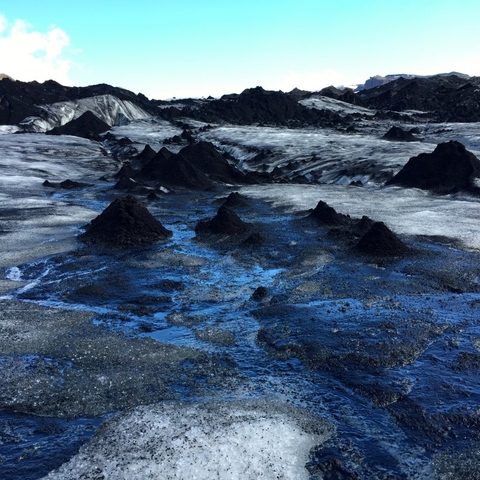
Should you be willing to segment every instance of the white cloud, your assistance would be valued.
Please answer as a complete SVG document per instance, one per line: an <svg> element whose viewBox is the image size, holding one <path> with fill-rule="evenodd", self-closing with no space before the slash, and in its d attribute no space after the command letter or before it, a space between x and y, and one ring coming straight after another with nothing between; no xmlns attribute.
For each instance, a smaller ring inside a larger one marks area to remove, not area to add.
<svg viewBox="0 0 480 480"><path fill-rule="evenodd" d="M61 29L52 24L46 32L34 31L30 25L22 20L17 20L11 25L4 16L0 14L0 71L18 80L27 81L35 80L42 82L49 79L53 79L64 84L71 84L69 77L71 62L64 54L64 49L70 45L70 40L67 34Z"/></svg>

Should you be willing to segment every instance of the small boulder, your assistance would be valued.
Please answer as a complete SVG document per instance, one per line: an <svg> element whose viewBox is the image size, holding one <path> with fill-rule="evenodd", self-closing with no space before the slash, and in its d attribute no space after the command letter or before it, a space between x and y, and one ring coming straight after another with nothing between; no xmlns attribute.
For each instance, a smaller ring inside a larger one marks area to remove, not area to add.
<svg viewBox="0 0 480 480"><path fill-rule="evenodd" d="M222 205L217 212L216 216L209 220L204 220L199 222L196 227L195 230L197 234L202 234L206 233L228 235L247 233L250 228L248 224L242 221L238 215L229 208Z"/></svg>
<svg viewBox="0 0 480 480"><path fill-rule="evenodd" d="M114 248L144 245L148 245L167 240L172 235L171 231L164 228L162 224L154 218L147 208L140 203L135 197L129 195L117 199L113 202L98 216L87 225L85 233L79 236L80 240L87 244Z"/></svg>
<svg viewBox="0 0 480 480"><path fill-rule="evenodd" d="M355 249L364 254L377 257L398 257L404 255L409 252L409 248L399 239L397 235L390 230L383 222L375 222L367 232L362 237L356 246Z"/></svg>
<svg viewBox="0 0 480 480"><path fill-rule="evenodd" d="M268 292L267 288L263 286L260 286L256 288L251 297L254 300L259 301L266 298L268 296Z"/></svg>

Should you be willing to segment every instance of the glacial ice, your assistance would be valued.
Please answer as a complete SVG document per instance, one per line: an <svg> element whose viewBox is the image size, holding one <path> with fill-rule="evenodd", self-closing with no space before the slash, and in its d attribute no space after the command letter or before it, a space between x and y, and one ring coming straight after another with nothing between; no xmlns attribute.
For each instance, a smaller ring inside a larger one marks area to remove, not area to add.
<svg viewBox="0 0 480 480"><path fill-rule="evenodd" d="M379 139L391 124L359 122L358 133L350 134L329 130L263 127L215 126L199 135L232 153L244 170L263 168L252 160L261 150L271 150L267 168L295 164L291 174L315 174L326 184L308 185L282 184L241 187L241 194L268 201L274 206L302 216L322 199L340 212L355 217L366 215L383 222L400 235L444 237L445 242L475 250L480 250L479 198L465 194L440 197L420 190L382 187L382 175L390 175L418 152L432 152L437 143L452 139L462 141L471 152L480 157L480 124L423 124L421 143L396 145ZM83 471L87 478L96 478L95 466L102 465L111 478L122 478L117 468L127 472L125 478L178 478L175 468L187 473L185 478L215 478L215 474L227 476L227 467L236 474L230 478L270 478L285 461L293 473L283 478L306 478L305 464L311 445L322 443L328 434L305 432L296 414L279 407L214 402L209 404L170 404L142 407L111 421L97 433L96 439L50 478L78 478ZM13 135L14 128L0 128L0 198L2 242L0 261L8 281L30 280L26 270L35 276L35 267L19 264L45 256L66 278L48 278L54 282L91 274L91 270L79 271L81 256L69 266L66 256L48 257L74 249L79 229L107 206L113 182L98 180L102 175L113 176L121 164L102 154L98 143L75 137L47 137L36 134ZM161 329L139 335L150 342L146 354L154 347L153 338L182 347L182 341L207 353L227 350L238 360L247 348L262 350L254 341L258 326L252 318L226 318L228 313L252 307L248 301L255 285L282 289L293 277L295 286L288 299L320 298L326 321L333 317L339 320L330 330L339 336L351 334L343 322L347 316L338 309L347 302L356 313L354 299L335 290L335 297L325 301L322 294L330 260L320 244L315 256L297 258L298 271L265 270L244 275L234 256L222 256L193 242L193 221L187 212L199 214L200 202L196 205L182 204L170 219L175 230L171 246L164 251L131 257L128 266L143 270L175 265L185 286L175 297L189 307L168 317L165 311L144 320ZM415 472L416 478L432 478L418 471L430 462L421 445L416 451L403 439L404 433L381 408L372 409L368 401L331 383L322 385L325 375L308 373L308 379L299 374L299 360L292 359L275 365L279 370L266 382L267 369L254 379L269 395L276 390L288 401L300 401L335 416L341 426L348 425L383 444L406 472ZM68 413L77 414L95 406L102 415L107 407L86 400L86 405L75 405L71 399L80 398L93 385L109 401L114 397L107 390L106 379L119 379L119 392L126 383L124 373L143 371L144 377L134 379L145 388L159 371L150 358L140 369L129 360L118 366L118 371L106 372L104 356L100 357L92 372L63 370L64 366L38 362L37 372L24 360L3 364L9 375L11 395L18 395L19 380L32 387L31 395L39 393L37 380L44 382L46 392L51 392L52 369L59 369L58 377L72 387ZM112 128L115 135L130 137L139 151L146 142L158 150L164 139L181 132L180 128L161 120L143 119ZM421 292L408 303L417 316L427 306L444 323L467 322L468 332L452 331L464 344L478 345L478 328L458 310L438 308L439 302L427 302ZM58 327L46 328L26 314L17 333L28 333L28 346L37 350L45 329L58 340ZM53 181L72 180L94 183L94 187L79 192L54 192L41 186L46 177ZM470 296L445 293L447 305L477 305L475 293ZM372 267L372 276L361 277L380 297L383 270ZM126 343L118 337L95 338L97 345L114 345L122 353ZM403 301L392 289L384 300L389 312ZM236 441L247 450L231 462L227 457ZM58 308L62 326L70 332L71 314ZM138 405L139 387L135 386L123 405ZM92 359L84 354L85 342L80 338L76 347L91 368ZM155 205L157 213L167 210L168 195ZM174 438L160 428L168 422L178 437ZM203 467L200 472L187 462L189 454ZM297 248L294 239L288 249L271 252L272 257ZM364 188L346 185L359 175ZM93 274L91 284L95 286L108 278ZM230 378L233 367L223 377L212 373L218 383ZM67 290L59 306L74 300ZM147 387L144 391L146 402L156 401ZM298 449L287 448L289 439L302 446ZM238 474L241 464L250 477ZM51 408L56 408L58 397L52 396ZM226 454L219 463L211 455ZM423 366L405 367L419 373ZM182 418L188 419L189 425L182 429ZM201 371L212 372L210 362ZM182 275L195 279L190 284ZM216 472L208 477L208 467ZM150 425L158 429L149 434ZM257 362L254 368L265 368Z"/></svg>
<svg viewBox="0 0 480 480"><path fill-rule="evenodd" d="M256 480L260 478L292 480L308 479L309 475L305 466L312 448L325 442L332 435L332 427L326 422L311 415L306 411L279 403L260 401L213 402L201 404L171 403L139 407L125 414L117 416L102 427L91 442L66 464L43 478L53 480L63 480L105 478L122 480L175 479L220 480L229 479Z"/></svg>
<svg viewBox="0 0 480 480"><path fill-rule="evenodd" d="M466 249L480 250L480 228L478 222L478 213L480 205L480 199L469 195L459 195L442 197L417 189L405 189L396 187L378 188L362 188L338 185L265 185L260 188L254 186L241 188L240 192L245 195L271 202L276 207L281 207L293 212L305 211L316 206L319 200L323 200L340 212L359 219L364 215L386 223L396 233L415 236L433 236L460 241Z"/></svg>

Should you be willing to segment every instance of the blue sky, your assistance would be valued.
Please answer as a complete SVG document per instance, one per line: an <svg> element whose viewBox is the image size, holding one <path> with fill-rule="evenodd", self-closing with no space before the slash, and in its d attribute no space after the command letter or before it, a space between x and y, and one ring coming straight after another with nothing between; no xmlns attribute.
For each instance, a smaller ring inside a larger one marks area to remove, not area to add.
<svg viewBox="0 0 480 480"><path fill-rule="evenodd" d="M107 83L143 93L151 98L221 95L260 85L268 89L288 91L295 87L316 91L328 85L350 85L359 83L376 74L411 73L423 75L454 71L480 76L480 2L476 0L327 0L254 0L223 1L217 0L174 0L101 2L86 0L76 2L24 0L0 4L0 71L23 81L53 78L63 84L83 86L98 83Z"/></svg>

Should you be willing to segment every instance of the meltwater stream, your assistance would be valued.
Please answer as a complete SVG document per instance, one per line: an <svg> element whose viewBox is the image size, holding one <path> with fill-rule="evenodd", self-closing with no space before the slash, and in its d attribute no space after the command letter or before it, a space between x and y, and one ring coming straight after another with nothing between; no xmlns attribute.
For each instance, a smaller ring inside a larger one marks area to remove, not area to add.
<svg viewBox="0 0 480 480"><path fill-rule="evenodd" d="M472 451L479 440L475 432L480 385L476 372L480 333L477 326L478 290L463 291L446 276L447 291L438 293L436 277L425 281L420 276L422 259L417 267L406 261L384 266L329 253L324 234L290 213L274 212L261 202L239 214L262 230L267 243L254 251L221 241L205 242L195 238L194 228L199 219L212 216L220 203L210 194L199 203L182 195L163 199L149 208L174 235L166 244L114 253L96 252L79 247L73 252L51 256L10 269L6 276L22 285L3 297L8 301L21 300L32 306L54 307L56 311L91 311L91 322L70 321L68 332L56 331L57 337L66 341L63 349L52 340L38 341L39 354L35 357L14 353L2 362L7 387L1 401L14 411L36 411L41 417L2 415L0 453L7 479L42 477L72 456L95 431L102 419L116 411L149 404L110 422L97 433L96 441L51 478L77 478L82 467L93 478L100 462L113 478L185 478L185 474L211 479L214 461L197 462L194 471L185 457L223 449L235 442L255 445L244 452L244 467L222 464L217 478L227 478L229 472L245 473L237 478L272 478L273 471L283 478L309 478L303 466L294 472L276 464L281 456L290 465L308 462L311 475L334 470L345 475L352 471L360 478L435 479L435 472L447 472L452 458L466 458L456 471L479 472ZM418 245L429 250L429 265L446 261L468 275L475 274L474 255L443 247ZM298 407L304 408L320 422L311 432L305 432ZM162 422L177 425L183 417L184 427L170 437ZM268 444L261 461L255 455L260 435ZM268 293L257 300L251 296L260 285ZM274 442L288 431L293 435L286 444ZM33 404L29 392L37 388L38 403ZM161 429L145 443L144 433ZM262 471L259 464L273 464L272 470ZM308 459L308 450L316 444L316 453ZM173 455L159 455L160 445ZM120 477L115 465L128 472Z"/></svg>

